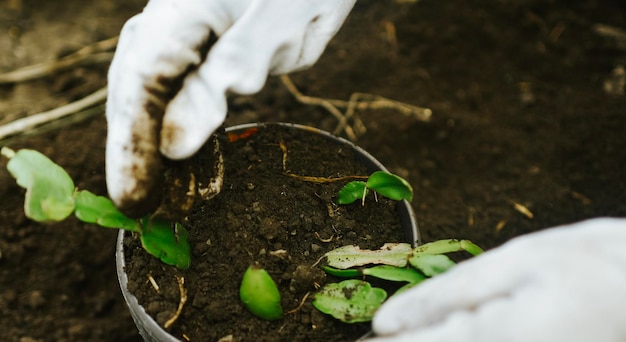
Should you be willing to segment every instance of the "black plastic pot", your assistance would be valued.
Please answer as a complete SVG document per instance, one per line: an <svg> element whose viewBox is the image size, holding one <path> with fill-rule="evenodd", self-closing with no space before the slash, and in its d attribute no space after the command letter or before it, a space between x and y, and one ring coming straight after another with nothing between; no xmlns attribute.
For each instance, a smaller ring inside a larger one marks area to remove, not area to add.
<svg viewBox="0 0 626 342"><path fill-rule="evenodd" d="M145 341L165 342L181 341L171 335L160 326L156 322L144 309L138 302L136 297L131 293L127 289L128 278L125 272L125 262L123 246L123 242L125 231L120 230L117 243L116 252L116 262L118 278L122 292L139 332ZM294 124L279 123L287 126L316 133L321 135L335 142L349 147L354 150L357 157L367 167L369 172L380 171L378 170L387 171L385 167L369 153L343 138L337 137L325 131L312 127ZM401 221L405 242L410 242L417 246L420 242L420 236L417 222L411 206L406 200L397 202L397 211ZM254 124L249 124L239 125L228 128L227 132L245 131L250 128L259 127L263 127L265 124Z"/></svg>

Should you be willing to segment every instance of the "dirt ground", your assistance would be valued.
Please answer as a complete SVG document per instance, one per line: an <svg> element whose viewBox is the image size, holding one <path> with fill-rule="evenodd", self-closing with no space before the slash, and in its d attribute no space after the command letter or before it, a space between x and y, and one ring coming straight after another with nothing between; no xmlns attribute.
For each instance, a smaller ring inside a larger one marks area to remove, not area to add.
<svg viewBox="0 0 626 342"><path fill-rule="evenodd" d="M346 100L354 92L370 93L433 109L432 121L423 123L393 110L359 110L368 131L356 142L413 185L416 195L413 203L424 241L445 238L467 238L489 249L514 237L552 226L598 216L626 216L626 135L624 73L626 62L626 40L609 29L626 30L626 4L622 1L509 0L397 1L360 0L349 18L318 64L309 70L292 75L294 83L308 95ZM72 221L53 225L34 224L23 217L20 190L5 171L0 175L0 341L138 341L139 337L122 300L115 274L113 255L116 231L107 231ZM118 34L123 22L143 7L144 1L60 1L8 0L0 2L0 73L63 56L86 45ZM102 114L90 119L42 134L2 141L1 146L37 148L67 168L78 186L105 195L103 155L106 129ZM106 63L77 66L40 79L12 84L0 84L0 124L77 100L105 85ZM260 95L231 98L229 124L257 121L284 121L308 124L332 131L338 123L325 109L299 104L276 78L271 78Z"/></svg>

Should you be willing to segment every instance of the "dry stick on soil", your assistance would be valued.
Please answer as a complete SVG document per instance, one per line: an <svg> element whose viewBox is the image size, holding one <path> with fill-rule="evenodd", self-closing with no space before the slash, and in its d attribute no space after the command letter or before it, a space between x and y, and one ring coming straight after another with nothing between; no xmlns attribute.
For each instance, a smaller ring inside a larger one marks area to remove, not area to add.
<svg viewBox="0 0 626 342"><path fill-rule="evenodd" d="M514 209L520 213L525 216L529 219L533 219L534 218L534 214L525 206L517 202L510 200L510 203L513 205Z"/></svg>
<svg viewBox="0 0 626 342"><path fill-rule="evenodd" d="M33 65L18 69L4 74L0 74L0 84L23 82L43 77L74 66L79 65L110 62L113 56L113 52L106 52L115 48L118 42L118 37L113 37L84 47L77 51L60 59ZM32 130L39 126L76 114L94 105L104 102L107 92L105 87L89 95L84 98L66 105L44 112L13 121L1 126L0 127L0 140Z"/></svg>
<svg viewBox="0 0 626 342"><path fill-rule="evenodd" d="M334 238L334 234L330 236L331 237L327 239L323 239L318 232L314 232L314 234L319 241L326 243L332 242L333 238Z"/></svg>
<svg viewBox="0 0 626 342"><path fill-rule="evenodd" d="M593 31L602 36L614 39L618 48L626 50L626 31L620 28L603 24L597 24L593 26Z"/></svg>
<svg viewBox="0 0 626 342"><path fill-rule="evenodd" d="M10 122L4 125L0 126L0 140L26 132L44 124L72 115L97 104L104 102L107 95L107 88L104 87L79 100L57 108Z"/></svg>
<svg viewBox="0 0 626 342"><path fill-rule="evenodd" d="M333 134L338 134L343 130L351 141L355 141L358 135L365 133L365 126L356 113L355 110L374 109L391 109L396 110L405 115L420 121L429 121L432 115L432 110L428 108L419 107L382 97L377 95L362 93L353 93L348 101L313 97L302 94L287 75L282 75L280 78L283 84L290 93L301 103L309 105L321 106L331 113L339 122ZM347 124L351 118L354 123L354 127ZM343 113L337 108L346 108L345 113Z"/></svg>
<svg viewBox="0 0 626 342"><path fill-rule="evenodd" d="M168 329L169 328L174 324L179 317L187 300L187 293L185 288L184 287L184 277L180 276L176 276L179 288L180 295L180 299L178 307L173 317L171 317L168 321L164 323L164 328Z"/></svg>
<svg viewBox="0 0 626 342"><path fill-rule="evenodd" d="M368 179L369 176L358 176L360 175L337 177L323 177L309 176L305 176L294 174L288 171L286 166L287 160L287 148L283 141L279 140L279 145L283 153L282 160L283 173L288 176L304 181L316 183L330 183L339 181L343 181L359 179Z"/></svg>
<svg viewBox="0 0 626 342"><path fill-rule="evenodd" d="M113 57L113 53L108 51L114 49L118 41L118 37L114 37L86 46L71 54L54 61L50 61L28 66L0 75L0 84L15 83L28 81L46 76L67 68L79 65L103 63L110 62Z"/></svg>
<svg viewBox="0 0 626 342"><path fill-rule="evenodd" d="M148 275L148 280L157 293L160 293L160 288L158 284L154 278L153 278L151 274Z"/></svg>

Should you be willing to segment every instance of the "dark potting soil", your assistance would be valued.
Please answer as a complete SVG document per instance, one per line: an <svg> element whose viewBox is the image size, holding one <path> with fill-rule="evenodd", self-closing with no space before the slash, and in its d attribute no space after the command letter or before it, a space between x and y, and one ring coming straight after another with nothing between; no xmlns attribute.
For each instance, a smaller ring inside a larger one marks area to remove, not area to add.
<svg viewBox="0 0 626 342"><path fill-rule="evenodd" d="M448 238L469 239L489 250L513 238L557 225L600 216L626 217L626 145L625 94L606 92L605 86L626 63L626 49L619 39L598 33L599 24L624 30L626 19L626 2L622 0L539 1L533 0L378 1L360 0L315 67L290 76L305 95L347 100L352 92L369 93L433 109L432 121L424 124L393 110L370 109L357 111L368 130L357 142L394 172L408 179L415 189L414 207L424 242ZM7 161L0 157L0 342L69 341L141 341L120 292L113 261L117 231L101 228L71 219L54 225L32 222L23 216L23 191L4 169ZM100 40L118 35L124 21L142 10L146 0L103 1L61 0L43 1L0 1L0 23L6 28L0 36L0 71L5 72L35 63L46 62ZM69 171L78 187L105 196L104 148L107 130L102 116L38 135L0 142L3 147L38 149ZM85 64L62 70L35 81L0 85L0 119L2 123L77 100L106 85L107 64ZM227 124L276 121L302 123L333 132L338 122L323 108L298 103L273 76L262 91L255 96L232 96ZM512 202L523 204L533 213L532 219L514 209Z"/></svg>
<svg viewBox="0 0 626 342"><path fill-rule="evenodd" d="M184 271L164 264L141 249L138 239L130 237L125 240L129 291L135 294L140 304L162 325L174 315L179 304L180 294L177 277L183 277L188 299L180 316L169 331L181 340L188 338L193 341L215 341L232 335L235 341L287 341L310 340L337 341L354 340L369 331L369 323L345 324L317 311L311 304L314 292L328 280L323 271L314 265L326 251L345 245L358 245L362 248L378 249L386 242L406 241L396 212L396 202L369 194L365 204L336 205L336 194L349 180L321 183L299 179L287 174L328 178L360 175L365 176L371 172L355 157L352 149L311 132L278 125L269 125L256 131L247 131L235 142L224 142L225 180L222 192L212 199L197 205L185 224L189 231L192 248L192 266ZM283 319L270 322L259 319L247 311L239 299L239 288L243 273L253 263L261 264L279 285L285 314ZM159 292L152 285L149 276L159 285ZM286 150L285 171L281 144Z"/></svg>

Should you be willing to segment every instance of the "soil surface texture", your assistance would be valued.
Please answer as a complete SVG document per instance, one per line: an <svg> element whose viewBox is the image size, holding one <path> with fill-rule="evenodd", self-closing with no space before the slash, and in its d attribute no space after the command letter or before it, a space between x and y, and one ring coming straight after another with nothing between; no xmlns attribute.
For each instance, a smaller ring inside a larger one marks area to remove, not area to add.
<svg viewBox="0 0 626 342"><path fill-rule="evenodd" d="M626 2L614 0L510 0L398 1L360 0L318 63L310 69L291 75L294 84L306 95L347 101L354 92L368 93L433 110L428 123L393 108L358 108L356 114L365 126L355 143L367 150L393 172L407 178L415 190L414 206L424 242L445 238L467 238L489 250L517 236L564 224L601 216L626 216L626 97L624 93L626 57ZM98 228L72 220L56 224L36 224L23 217L23 192L5 170L6 160L0 160L0 341L140 341L139 337L122 298L115 273L114 250L117 231ZM0 74L64 56L83 47L117 35L126 20L140 11L146 1L49 1L15 0L0 2ZM105 121L101 105L86 112L82 120L2 141L0 145L40 150L68 170L80 188L106 195L104 172ZM106 85L107 62L91 61L32 80L0 84L0 125L78 100ZM230 97L227 125L251 122L294 122L334 131L339 121L322 107L299 103L277 77L271 77L259 95ZM359 133L352 119L348 123Z"/></svg>
<svg viewBox="0 0 626 342"><path fill-rule="evenodd" d="M221 193L206 202L199 202L184 224L190 232L190 242L193 249L191 267L184 271L163 264L142 249L139 239L128 237L125 256L129 280L128 288L152 317L162 326L175 315L180 299L178 279L183 278L187 301L182 314L169 331L180 340L214 341L231 336L236 341L296 341L319 340L331 341L356 340L370 330L369 324L343 324L313 308L311 301L316 290L328 282L325 273L315 265L326 252L345 245L357 245L365 249L379 249L385 242L413 242L410 226L403 232L394 201L369 194L364 205L359 202L348 205L337 205L337 193L347 182L361 178L340 179L355 176L368 176L371 172L358 159L351 148L305 130L298 130L288 127L270 125L229 134L251 135L233 142L223 142L225 169L224 185ZM252 264L266 270L278 285L285 314L283 319L270 322L259 319L248 312L239 300L239 289L243 273ZM158 292L146 281L151 277L159 286ZM196 158L200 164L206 158Z"/></svg>

